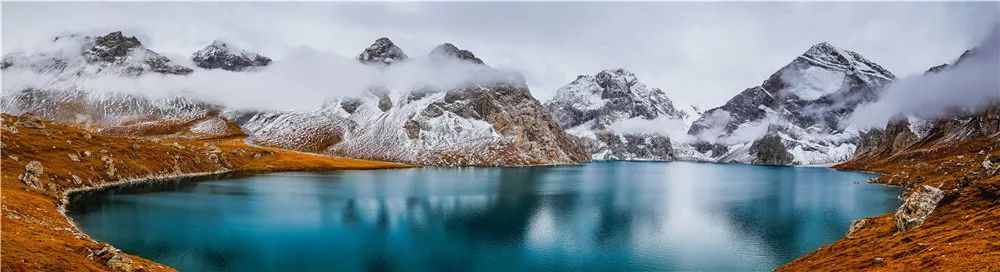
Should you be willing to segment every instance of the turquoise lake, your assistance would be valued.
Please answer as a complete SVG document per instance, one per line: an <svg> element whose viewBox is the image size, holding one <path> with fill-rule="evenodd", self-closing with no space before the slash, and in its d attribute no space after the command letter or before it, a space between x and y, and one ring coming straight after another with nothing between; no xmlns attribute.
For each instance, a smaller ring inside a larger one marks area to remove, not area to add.
<svg viewBox="0 0 1000 272"><path fill-rule="evenodd" d="M886 213L898 207L900 188L865 183L871 174L814 167L782 167L674 162L602 162L583 165L517 168L435 168L307 173L281 173L192 182L181 181L73 195L68 213L82 230L97 240L109 242L122 250L186 271L582 271L693 270L726 271L770 270L843 237L853 219Z"/></svg>

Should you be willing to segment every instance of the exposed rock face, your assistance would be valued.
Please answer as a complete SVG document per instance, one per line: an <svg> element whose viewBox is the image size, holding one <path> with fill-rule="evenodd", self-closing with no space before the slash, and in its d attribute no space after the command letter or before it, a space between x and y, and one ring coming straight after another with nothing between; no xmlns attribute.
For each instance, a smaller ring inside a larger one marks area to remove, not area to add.
<svg viewBox="0 0 1000 272"><path fill-rule="evenodd" d="M917 227L923 224L927 218L933 211L944 197L944 191L930 186L925 185L920 187L908 196L902 206L895 213L894 217L898 231L903 232Z"/></svg>
<svg viewBox="0 0 1000 272"><path fill-rule="evenodd" d="M598 132L594 134L595 138L580 138L586 145L592 154L592 158L598 160L653 160L664 161L674 159L675 155L672 145L668 137L654 134L618 134Z"/></svg>
<svg viewBox="0 0 1000 272"><path fill-rule="evenodd" d="M546 111L552 114L558 124L575 136L581 138L588 146L594 159L601 160L674 160L674 153L669 137L657 134L657 128L673 122L679 122L687 116L685 112L676 109L671 101L662 90L648 87L637 79L633 73L623 69L610 69L599 72L596 76L582 75L572 82L558 90L556 96L545 104ZM645 128L634 128L630 126L645 126Z"/></svg>
<svg viewBox="0 0 1000 272"><path fill-rule="evenodd" d="M955 110L944 117L928 120L913 118L897 118L889 122L884 129L873 129L862 133L855 154L855 159L886 159L905 150L930 146L950 144L969 140L985 138L1000 139L1000 100L982 108L974 110L964 109Z"/></svg>
<svg viewBox="0 0 1000 272"><path fill-rule="evenodd" d="M38 161L33 160L26 164L24 172L19 177L20 180L30 187L39 190L44 190L39 178L43 175L44 171L43 165Z"/></svg>
<svg viewBox="0 0 1000 272"><path fill-rule="evenodd" d="M380 87L372 88L364 95L356 97L344 97L327 104L319 110L308 112L276 112L255 114L242 124L254 143L306 151L360 158L394 161L420 165L465 166L502 166L575 163L589 161L589 155L584 146L566 133L547 115L538 101L532 97L521 77L483 67L482 73L498 73L489 78L510 78L505 81L473 84L446 90L421 89L417 91L405 90L391 90ZM405 60L405 53L386 39L381 39L359 56L359 61L370 64L385 65Z"/></svg>
<svg viewBox="0 0 1000 272"><path fill-rule="evenodd" d="M910 124L908 118L898 118L890 122L884 130L875 129L862 133L854 156L857 158L868 156L887 156L900 151L914 143L918 140L918 136L914 132L910 130Z"/></svg>
<svg viewBox="0 0 1000 272"><path fill-rule="evenodd" d="M218 41L214 41L212 44L194 53L192 59L196 66L206 69L221 69L231 71L242 71L266 66L270 64L272 60L259 54L232 47L224 42Z"/></svg>
<svg viewBox="0 0 1000 272"><path fill-rule="evenodd" d="M780 136L775 133L770 133L763 137L753 142L750 148L750 154L752 154L754 159L753 159L752 163L758 164L777 165L785 165L793 163L794 157L786 149Z"/></svg>
<svg viewBox="0 0 1000 272"><path fill-rule="evenodd" d="M744 139L762 136L746 134L755 131L754 127L773 126L784 135L787 151L793 151L793 163L802 164L826 163L845 160L853 153L856 135L844 131L845 121L860 103L874 101L878 96L880 88L896 78L889 71L853 52L837 48L827 43L821 43L814 46L772 75L760 85L745 90L720 107L708 110L692 124L688 133L710 143L728 142L730 154L711 154L717 161L726 158L750 158L739 153L748 151L745 144L725 139Z"/></svg>
<svg viewBox="0 0 1000 272"><path fill-rule="evenodd" d="M430 56L433 58L451 58L466 61L477 64L485 64L482 60L476 57L471 51L460 49L449 42L436 47L431 51Z"/></svg>
<svg viewBox="0 0 1000 272"><path fill-rule="evenodd" d="M357 58L358 61L367 64L379 64L388 65L407 60L408 56L388 38L383 37L378 39L361 53Z"/></svg>
<svg viewBox="0 0 1000 272"><path fill-rule="evenodd" d="M64 79L105 74L136 76L151 72L163 74L184 75L191 73L192 69L172 63L169 59L149 49L145 48L137 38L123 35L120 31L116 31L103 36L94 37L77 35L61 36L54 39L52 45L52 51L29 55L17 53L3 56L3 69L25 68L38 73L55 75L57 78Z"/></svg>

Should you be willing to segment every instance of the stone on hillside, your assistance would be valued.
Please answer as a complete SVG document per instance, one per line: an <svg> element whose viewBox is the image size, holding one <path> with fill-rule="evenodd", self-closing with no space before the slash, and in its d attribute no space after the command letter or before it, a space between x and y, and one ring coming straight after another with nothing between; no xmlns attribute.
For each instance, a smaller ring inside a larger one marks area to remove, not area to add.
<svg viewBox="0 0 1000 272"><path fill-rule="evenodd" d="M106 174L110 177L114 177L116 173L116 170L114 162L110 157L106 156L102 156L101 159L104 162L106 170Z"/></svg>
<svg viewBox="0 0 1000 272"><path fill-rule="evenodd" d="M1000 173L1000 157L996 157L992 158L989 156L987 156L982 163L982 173L984 178L994 176Z"/></svg>
<svg viewBox="0 0 1000 272"><path fill-rule="evenodd" d="M32 188L40 190L45 190L41 183L39 179L44 172L44 168L42 164L38 161L32 160L25 166L25 170L23 174L19 176L19 179L27 185Z"/></svg>
<svg viewBox="0 0 1000 272"><path fill-rule="evenodd" d="M865 227L869 220L869 218L862 218L856 220L851 223L849 230L847 234L849 237L856 232Z"/></svg>
<svg viewBox="0 0 1000 272"><path fill-rule="evenodd" d="M132 271L142 270L142 267L137 267L136 264L118 249L108 244L104 243L102 248L96 251L92 251L88 257L92 259L104 261L111 271L131 272Z"/></svg>
<svg viewBox="0 0 1000 272"><path fill-rule="evenodd" d="M74 154L67 154L70 160L74 162L79 162L81 161L78 155Z"/></svg>
<svg viewBox="0 0 1000 272"><path fill-rule="evenodd" d="M71 179L72 183L78 185L82 185L82 180L79 176L75 175L71 175Z"/></svg>
<svg viewBox="0 0 1000 272"><path fill-rule="evenodd" d="M919 188L908 196L901 207L897 211L894 217L898 231L906 231L922 225L944 197L944 192L940 189L925 185Z"/></svg>

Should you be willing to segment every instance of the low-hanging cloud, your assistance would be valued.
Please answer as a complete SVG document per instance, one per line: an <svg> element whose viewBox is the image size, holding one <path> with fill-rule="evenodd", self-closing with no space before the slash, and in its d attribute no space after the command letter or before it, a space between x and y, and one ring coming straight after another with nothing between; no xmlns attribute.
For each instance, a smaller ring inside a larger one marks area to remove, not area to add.
<svg viewBox="0 0 1000 272"><path fill-rule="evenodd" d="M557 89L579 76L612 67L624 67L633 72L648 85L663 88L678 107L694 104L706 109L716 107L749 86L756 85L817 42L825 41L860 53L898 75L918 73L930 65L939 64L979 40L967 38L969 33L980 33L980 22L998 17L996 2L876 3L865 2L785 3L671 3L461 2L412 3L304 2L294 3L117 2L34 3L5 1L2 5L3 53L31 47L32 41L48 41L53 34L121 31L138 37L148 47L178 61L217 38L279 60L299 45L351 57L379 37L389 37L413 57L447 41L469 50L494 67L514 68L524 74L534 96L544 101L554 96ZM265 102L273 97L261 97Z"/></svg>
<svg viewBox="0 0 1000 272"><path fill-rule="evenodd" d="M861 106L851 118L852 124L860 128L883 127L888 121L897 116L912 116L925 119L937 118L957 109L966 110L973 110L994 102L1000 100L1000 42L1000 24L993 27L985 39L972 51L970 55L959 62L939 72L911 76L898 80L884 90L880 99L874 103Z"/></svg>
<svg viewBox="0 0 1000 272"><path fill-rule="evenodd" d="M103 73L88 77L59 80L57 74L36 72L30 69L8 68L3 71L3 92L10 93L30 88L41 89L79 89L99 93L126 93L154 98L160 98L181 95L239 109L278 110L307 110L319 108L324 102L340 97L362 95L372 88L384 88L390 91L443 90L478 84L501 83L523 84L523 80L518 73L499 70L459 60L428 57L415 58L388 66L364 65L353 58L303 47L288 52L269 66L251 72L238 72L197 69L189 75L165 75L154 73L146 73L140 76L127 76ZM55 50L47 55L52 55L75 57L63 50ZM78 50L79 46L57 45L70 51Z"/></svg>

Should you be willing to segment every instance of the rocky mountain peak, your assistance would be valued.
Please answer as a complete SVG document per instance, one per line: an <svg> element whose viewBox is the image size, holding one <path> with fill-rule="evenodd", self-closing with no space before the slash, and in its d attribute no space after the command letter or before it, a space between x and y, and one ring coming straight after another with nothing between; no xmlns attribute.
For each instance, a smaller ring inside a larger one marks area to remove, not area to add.
<svg viewBox="0 0 1000 272"><path fill-rule="evenodd" d="M75 78L91 76L98 74L111 74L131 76L136 76L149 72L168 74L183 75L191 73L192 69L175 64L166 57L145 47L137 38L124 35L119 30L102 36L90 36L74 34L56 37L52 40L53 44L41 52L31 54L15 53L4 56L1 68L23 68L32 70L37 73L50 74L55 74L59 80L71 80Z"/></svg>
<svg viewBox="0 0 1000 272"><path fill-rule="evenodd" d="M380 64L387 65L407 60L408 56L397 46L389 39L384 37L378 39L371 45L364 50L357 58L357 60L365 64Z"/></svg>
<svg viewBox="0 0 1000 272"><path fill-rule="evenodd" d="M215 40L213 43L198 51L193 54L192 59L196 66L206 69L221 69L231 71L242 71L253 68L262 67L270 64L272 60L259 54L232 47L220 40Z"/></svg>
<svg viewBox="0 0 1000 272"><path fill-rule="evenodd" d="M892 73L857 53L839 48L827 42L822 42L814 45L763 81L760 85L748 88L719 107L708 110L689 127L688 134L709 142L729 141L730 153L721 157L716 153L711 154L719 160L747 162L789 164L788 156L775 150L779 146L776 138L747 140L745 133L763 124L780 125L786 134L781 140L784 149L792 154L793 162L807 164L836 162L850 156L857 138L854 132L845 130L847 119L859 105L878 99L881 88L896 78ZM843 140L830 141L810 135L835 135ZM759 142L753 151L736 147L753 142ZM761 151L770 155L753 158L754 153ZM731 139L739 139L737 144Z"/></svg>
<svg viewBox="0 0 1000 272"><path fill-rule="evenodd" d="M638 80L634 74L626 69L618 68L602 70L594 76L580 76L574 81L559 89L555 97L546 103L558 123L565 128L570 128L594 120L593 127L602 128L624 119L637 118L649 120L663 116L674 119L680 119L686 117L685 113L674 108L673 104L663 91L657 88L650 88Z"/></svg>
<svg viewBox="0 0 1000 272"><path fill-rule="evenodd" d="M113 62L121 60L125 58L131 53L132 49L141 47L142 43L135 37L123 35L121 31L115 31L103 36L101 36L94 38L94 46L87 51L97 59L108 62Z"/></svg>
<svg viewBox="0 0 1000 272"><path fill-rule="evenodd" d="M813 64L829 68L843 70L848 70L888 80L895 79L895 75L879 65L865 58L861 55L855 52L839 48L827 42L822 42L812 46L798 58L803 59Z"/></svg>
<svg viewBox="0 0 1000 272"><path fill-rule="evenodd" d="M443 57L454 58L471 62L477 64L485 64L482 60L478 58L470 51L461 49L450 43L445 43L436 47L431 51L430 56L433 57Z"/></svg>
<svg viewBox="0 0 1000 272"><path fill-rule="evenodd" d="M652 130L645 133L620 128L627 124L638 125L662 126L664 119L682 119L686 117L686 113L676 109L672 102L661 89L647 87L630 71L620 68L603 70L592 76L583 74L558 90L556 96L545 104L546 111L550 113L559 125L583 141L589 148L594 159L605 160L669 160L675 158L669 137L659 135Z"/></svg>
<svg viewBox="0 0 1000 272"><path fill-rule="evenodd" d="M609 95L608 92L613 92L627 90L638 81L636 77L632 72L621 68L615 69L607 69L600 72L595 76L596 81L598 85L605 89L605 95Z"/></svg>

